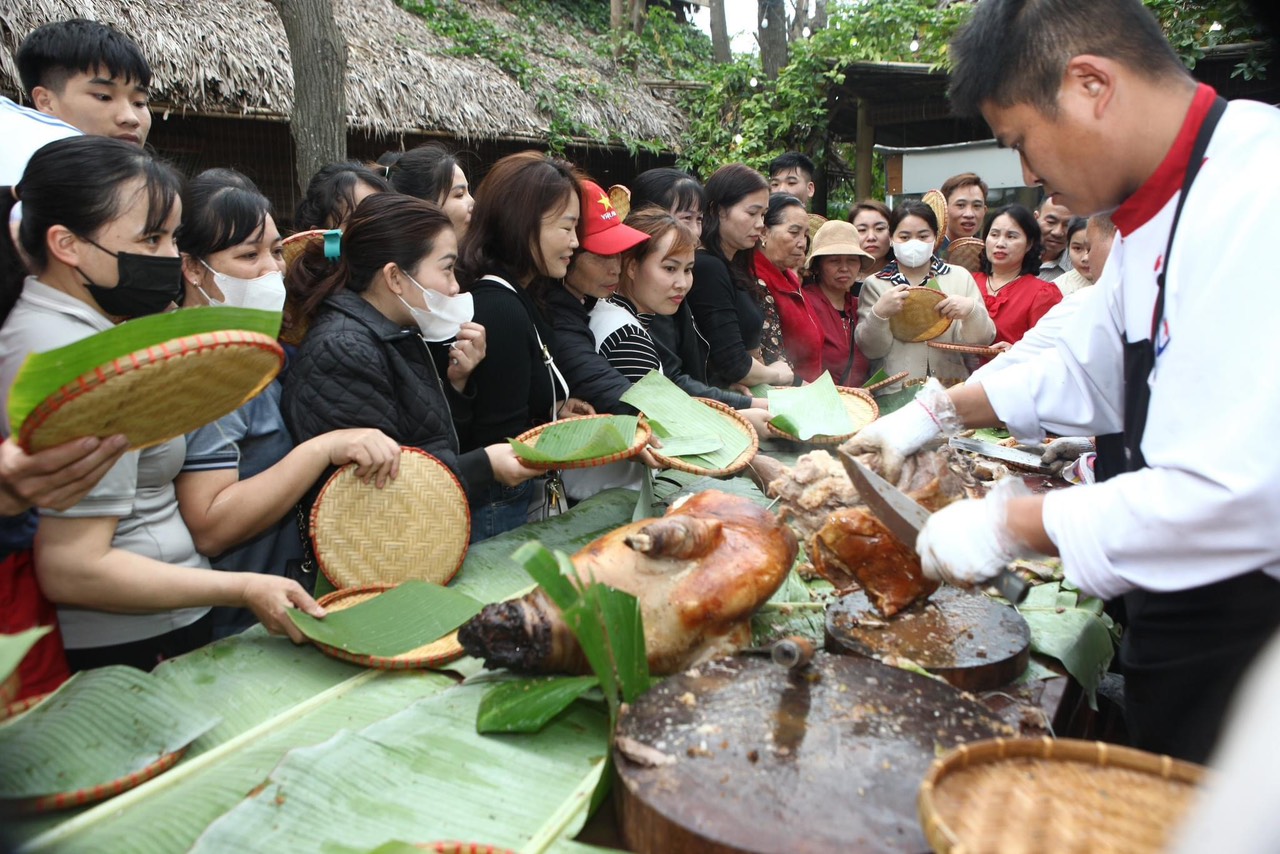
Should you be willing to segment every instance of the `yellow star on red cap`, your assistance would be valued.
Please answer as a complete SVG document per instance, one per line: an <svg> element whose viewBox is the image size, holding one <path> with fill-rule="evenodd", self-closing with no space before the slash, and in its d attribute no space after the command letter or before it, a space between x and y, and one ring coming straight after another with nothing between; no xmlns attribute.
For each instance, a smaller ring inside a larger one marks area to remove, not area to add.
<svg viewBox="0 0 1280 854"><path fill-rule="evenodd" d="M602 194L597 202L603 207L606 212L615 209L610 199L607 194Z"/></svg>

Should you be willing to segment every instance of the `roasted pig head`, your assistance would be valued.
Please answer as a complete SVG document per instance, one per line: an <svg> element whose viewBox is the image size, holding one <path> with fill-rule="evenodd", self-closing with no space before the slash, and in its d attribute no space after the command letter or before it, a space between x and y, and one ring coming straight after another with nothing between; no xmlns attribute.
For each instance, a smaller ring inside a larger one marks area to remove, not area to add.
<svg viewBox="0 0 1280 854"><path fill-rule="evenodd" d="M750 642L750 616L781 586L799 551L795 535L768 510L747 499L712 490L699 493L660 518L631 523L595 540L571 557L577 574L585 583L593 579L636 596L643 616L648 667L656 674L673 674L704 660L742 648ZM503 667L520 672L589 673L590 667L557 608L540 589L520 599L489 605L459 630L459 640L469 654L483 658L489 668Z"/></svg>

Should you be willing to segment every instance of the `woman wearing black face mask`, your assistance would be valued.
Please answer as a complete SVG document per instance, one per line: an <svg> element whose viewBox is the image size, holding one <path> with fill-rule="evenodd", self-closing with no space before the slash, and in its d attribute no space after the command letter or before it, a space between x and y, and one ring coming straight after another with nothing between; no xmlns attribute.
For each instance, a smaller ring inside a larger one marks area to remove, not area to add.
<svg viewBox="0 0 1280 854"><path fill-rule="evenodd" d="M42 512L35 543L35 569L43 593L58 606L58 620L72 671L116 663L151 669L158 661L202 646L210 638L210 605L249 607L270 630L301 638L284 612L295 605L321 617L324 613L296 582L270 575L213 571L197 550L178 510L173 484L185 457L185 439L179 438L138 452L126 454L78 504L62 512ZM158 312L170 307L181 287L180 262L173 235L179 221L181 178L169 167L129 143L98 137L77 137L48 144L32 157L18 186L0 190L0 218L7 222L16 198L24 202L18 240L34 274L22 281L17 250L8 239L0 238L0 286L21 294L0 331L0 388L6 393L26 355L69 344L112 327L120 318Z"/></svg>

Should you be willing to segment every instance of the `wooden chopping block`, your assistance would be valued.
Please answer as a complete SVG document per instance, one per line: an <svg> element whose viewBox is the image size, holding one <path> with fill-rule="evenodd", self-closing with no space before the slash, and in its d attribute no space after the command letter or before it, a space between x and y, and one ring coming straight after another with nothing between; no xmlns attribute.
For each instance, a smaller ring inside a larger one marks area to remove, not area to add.
<svg viewBox="0 0 1280 854"><path fill-rule="evenodd" d="M962 690L977 692L994 689L1020 677L1029 664L1030 632L1027 623L1015 609L979 593L943 586L927 599L918 601L891 618L884 618L872 606L863 592L857 591L842 597L829 607L826 614L826 647L828 651L880 659L890 656L905 657Z"/></svg>
<svg viewBox="0 0 1280 854"><path fill-rule="evenodd" d="M937 753L960 743L1013 733L986 709L943 683L862 658L819 653L806 669L791 671L760 657L720 659L663 681L637 700L621 718L614 757L618 779L615 787L621 832L627 847L641 854L739 854L743 852L923 852L929 850L917 819L917 788Z"/></svg>

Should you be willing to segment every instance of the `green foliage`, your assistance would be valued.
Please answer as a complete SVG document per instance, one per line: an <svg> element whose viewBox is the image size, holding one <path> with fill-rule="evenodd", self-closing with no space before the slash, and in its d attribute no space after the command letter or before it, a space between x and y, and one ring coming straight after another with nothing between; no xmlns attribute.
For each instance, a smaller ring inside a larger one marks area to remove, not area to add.
<svg viewBox="0 0 1280 854"><path fill-rule="evenodd" d="M1169 41L1188 68L1194 69L1197 62L1205 56L1205 49L1219 45L1238 44L1263 39L1263 35L1254 21L1245 0L1143 0L1159 21ZM1253 55L1237 66L1236 74L1244 74L1246 80L1256 76L1265 77L1265 63Z"/></svg>

